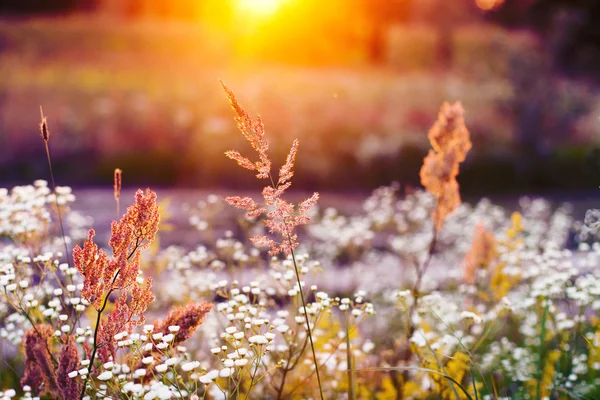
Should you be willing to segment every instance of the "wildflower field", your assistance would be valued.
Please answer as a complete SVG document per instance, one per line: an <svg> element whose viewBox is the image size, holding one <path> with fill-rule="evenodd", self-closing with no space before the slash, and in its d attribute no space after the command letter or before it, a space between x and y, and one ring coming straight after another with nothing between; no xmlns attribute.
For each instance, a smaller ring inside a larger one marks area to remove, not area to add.
<svg viewBox="0 0 600 400"><path fill-rule="evenodd" d="M228 87L222 86L238 126L249 146L224 153L243 168L238 173L262 188L261 196L211 196L185 208L194 245L159 243L162 234L172 228L168 208L152 189L139 189L132 199L121 192L128 170L114 169L114 218L106 241L87 216L72 210L76 195L52 172L52 141L59 135L42 113L40 155L48 158L48 179L0 191L0 285L0 398L89 399L495 399L600 399L600 234L600 210L590 210L584 215L572 215L569 205L556 208L543 199L522 198L518 210L508 210L483 199L475 205L461 202L459 169L473 146L468 129L468 114L459 103L444 103L427 134L431 147L420 169L420 190L395 184L377 189L355 213L346 214L331 207L320 207L318 192L294 204L287 201L296 163L302 163L302 142L273 144L291 146L283 165L274 165L268 146L279 138L269 136L268 122L248 114Z"/></svg>

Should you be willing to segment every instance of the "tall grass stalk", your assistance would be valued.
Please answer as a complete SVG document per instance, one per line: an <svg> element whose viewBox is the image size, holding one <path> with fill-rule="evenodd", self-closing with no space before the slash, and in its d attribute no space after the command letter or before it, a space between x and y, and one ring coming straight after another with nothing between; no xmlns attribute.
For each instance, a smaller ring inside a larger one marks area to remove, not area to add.
<svg viewBox="0 0 600 400"><path fill-rule="evenodd" d="M313 360L314 365L318 383L320 398L322 400L324 400L318 362L316 357L316 353L313 339L312 330L310 326L310 322L308 316L308 312L307 308L304 294L294 250L292 246L290 249L290 253L292 257L293 264L299 290L306 323ZM276 185L271 173L268 173L269 179L273 188L277 189L279 185ZM290 231L286 229L287 235L287 240L292 244L292 239L290 235ZM284 219L284 224L288 225L285 220Z"/></svg>
<svg viewBox="0 0 600 400"><path fill-rule="evenodd" d="M470 367L470 372L472 384L475 396L475 400L479 400L478 392L477 387L475 380L475 378L473 372L472 367ZM483 375L482 376L483 378Z"/></svg>
<svg viewBox="0 0 600 400"><path fill-rule="evenodd" d="M395 367L374 367L359 369L355 372L381 371L385 372L394 371L418 371L440 376L446 379L450 382L455 384L462 392L468 400L473 400L472 396L468 392L464 386L454 378L451 376L436 370L427 368L417 367L406 367L399 366Z"/></svg>
<svg viewBox="0 0 600 400"><path fill-rule="evenodd" d="M356 398L355 382L353 372L353 368L351 351L350 338L350 328L349 330L350 322L350 314L347 309L345 312L346 316L345 332L346 340L346 352L348 388L348 399L353 400Z"/></svg>
<svg viewBox="0 0 600 400"><path fill-rule="evenodd" d="M291 253L292 259L299 289L302 304L304 311L305 321L307 325L307 330L309 338L313 359L314 364L316 372L320 396L321 400L324 400L319 370L319 366L317 361L315 348L313 340L312 331L308 317L308 312L301 282L298 268L294 251L292 248Z"/></svg>
<svg viewBox="0 0 600 400"><path fill-rule="evenodd" d="M70 261L68 247L63 223L62 218L60 207L58 200L58 195L56 191L56 186L53 171L49 147L49 141L50 131L49 131L46 117L44 117L42 106L40 106L41 123L40 124L41 135L44 142L49 168L51 180L52 188L54 192L55 198L55 203L62 237L64 245L65 255L67 262L70 267Z"/></svg>
<svg viewBox="0 0 600 400"><path fill-rule="evenodd" d="M114 170L114 196L116 203L116 208L117 220L120 219L120 196L122 185L122 171L119 167Z"/></svg>
<svg viewBox="0 0 600 400"><path fill-rule="evenodd" d="M299 382L288 392L287 392L285 396L279 395L276 399L286 398L290 397L297 389L309 381L313 377L314 372L309 373L304 379ZM339 340L336 345L334 345L332 350L327 358L326 358L321 362L320 367L323 368L334 355L339 348L342 343L345 342L345 338ZM356 371L354 368L353 372L353 377L356 382ZM352 332L357 328L353 326L349 331ZM283 390L283 383L281 386L281 390ZM289 372L289 368L287 371Z"/></svg>
<svg viewBox="0 0 600 400"><path fill-rule="evenodd" d="M443 376L449 376L444 363L438 356L427 339L424 335L421 335L422 338L435 359L438 365L442 371L443 372ZM450 385L453 392L457 400L461 400L461 399L455 387L454 386L453 382L457 382L453 379L449 381ZM463 387L463 391L467 391L464 389Z"/></svg>
<svg viewBox="0 0 600 400"><path fill-rule="evenodd" d="M413 303L407 313L407 329L405 338L406 342L406 348L399 360L407 364L412 359L413 353L410 347L410 340L414 333L416 328L413 322L413 317L417 311L421 294L421 288L422 280L432 261L438 237L438 231L434 223L433 230L433 237L430 243L426 260L421 264L415 261L416 279L411 291L413 298ZM404 384L407 383L409 370L403 370L402 375L402 382L398 382L397 374L397 370L389 370L390 376L396 392L396 399L400 400L404 398Z"/></svg>
<svg viewBox="0 0 600 400"><path fill-rule="evenodd" d="M536 391L536 400L541 400L541 385L543 377L544 363L543 355L544 341L545 336L546 332L546 321L548 316L549 306L549 299L544 299L545 304L541 322L540 341L538 355L539 359L538 360L537 380Z"/></svg>

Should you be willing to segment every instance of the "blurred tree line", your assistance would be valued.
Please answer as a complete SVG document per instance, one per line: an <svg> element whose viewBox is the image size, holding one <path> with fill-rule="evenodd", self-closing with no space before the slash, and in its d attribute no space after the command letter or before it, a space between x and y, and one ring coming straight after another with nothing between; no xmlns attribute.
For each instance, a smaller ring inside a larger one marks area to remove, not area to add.
<svg viewBox="0 0 600 400"><path fill-rule="evenodd" d="M365 30L367 39L363 41L372 63L384 62L387 36L390 27L399 23L423 22L435 26L438 31L438 63L441 68L449 64L451 56L452 29L461 24L483 19L506 27L522 27L531 28L541 33L552 56L555 67L572 74L593 74L600 69L600 26L597 22L600 18L600 0L464 0L458 1L436 0L344 0L340 3L330 2L329 8L346 8L365 22L361 29ZM201 15L215 12L215 6L206 7L212 0L4 0L0 2L0 15L17 15L63 13L78 11L105 12L129 18L150 17L177 19L210 20L213 15ZM314 15L325 12L321 0L301 0ZM228 0L219 0L221 12L226 12ZM481 9L484 4L490 5L489 9ZM349 15L346 9L342 14Z"/></svg>
<svg viewBox="0 0 600 400"><path fill-rule="evenodd" d="M259 29L259 40L254 36L235 42L237 53L250 55L256 60L306 64L314 66L357 61L390 66L400 72L414 68L420 71L449 70L478 83L495 79L510 83L512 95L493 105L493 112L506 117L512 123L509 129L516 143L509 158L505 154L494 159L487 154L472 152L472 166L466 166L462 175L464 181L485 182L498 186L501 179L510 187L519 178L527 188L538 182L540 186L566 185L589 181L586 168L594 166L597 173L598 152L567 148L579 119L590 114L597 85L587 85L589 78L600 79L600 24L600 0L327 0L288 0L289 7L282 7L280 18L274 18ZM205 24L219 25L221 29L239 29L242 24L236 23L231 0L0 0L0 16L84 12L113 15L127 20L145 18L200 21ZM340 156L344 165L357 168L347 176L362 178L347 182L339 176L340 187L366 183L386 183L401 173L400 180L406 181L415 176L423 156L423 148L405 149L388 163L377 162L361 169L351 153ZM483 22L493 23L502 28L497 38L488 30L461 32L463 27ZM501 37L512 28L527 28L540 34L527 34L523 40ZM472 130L476 140L483 141L493 133L486 125ZM408 27L399 34L401 43L392 43L391 32L399 26ZM398 52L399 66L390 62L390 48ZM424 25L428 29L420 40L413 40ZM426 114L426 124L418 132L425 132L431 121L431 115ZM488 179L500 170L508 171L496 180ZM143 163L139 160L133 160L128 171ZM168 160L169 155L159 154L157 158ZM308 182L306 187L313 187L316 182ZM571 175L583 177L575 181ZM334 149L336 143L325 145ZM582 81L571 77L586 77ZM559 175L565 179L557 183Z"/></svg>

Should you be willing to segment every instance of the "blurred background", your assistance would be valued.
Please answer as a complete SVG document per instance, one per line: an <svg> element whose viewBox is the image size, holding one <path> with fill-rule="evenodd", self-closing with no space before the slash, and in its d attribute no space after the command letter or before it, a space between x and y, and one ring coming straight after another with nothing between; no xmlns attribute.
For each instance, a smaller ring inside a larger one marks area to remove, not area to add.
<svg viewBox="0 0 600 400"><path fill-rule="evenodd" d="M256 188L258 182L222 154L227 149L249 150L235 126L233 114L219 84L220 78L233 90L249 113L262 115L270 137L275 163L283 162L294 137L301 140L294 187L301 189L364 193L392 181L418 186L418 171L429 146L427 134L443 101L462 101L474 146L458 177L464 194L549 193L597 190L600 180L600 2L596 0L51 0L1 0L0 5L0 181L5 184L29 183L36 178L47 178L47 164L38 128L40 104L49 120L51 150L57 183L78 186L111 185L113 168L122 167L126 184L189 188Z"/></svg>

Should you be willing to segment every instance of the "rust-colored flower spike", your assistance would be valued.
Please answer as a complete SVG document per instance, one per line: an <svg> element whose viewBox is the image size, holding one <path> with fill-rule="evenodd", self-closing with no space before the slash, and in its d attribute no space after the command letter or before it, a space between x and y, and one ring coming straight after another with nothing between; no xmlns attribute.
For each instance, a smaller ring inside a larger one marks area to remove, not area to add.
<svg viewBox="0 0 600 400"><path fill-rule="evenodd" d="M434 222L437 230L440 230L446 217L454 211L461 203L459 188L456 178L459 172L459 166L466 158L468 152L472 146L467 128L464 123L464 111L462 105L458 102L452 105L444 103L441 109L437 120L429 132L428 136L433 148L425 158L420 173L421 182L428 192L437 197L437 204L433 214Z"/></svg>
<svg viewBox="0 0 600 400"><path fill-rule="evenodd" d="M469 133L464 122L464 110L460 102L452 104L445 102L442 106L436 121L428 134L429 139L432 146L436 152L441 153L452 150L456 153L456 162L463 162L468 152L472 146Z"/></svg>
<svg viewBox="0 0 600 400"><path fill-rule="evenodd" d="M128 208L125 214L119 222L113 221L111 228L112 234L109 244L113 249L113 257L109 259L107 254L92 241L95 234L93 229L89 230L88 239L82 247L76 246L73 251L74 266L84 278L84 287L81 295L98 310L102 310L102 302L108 294L117 289L126 290L133 288L132 294L135 305L134 310L141 313L154 298L148 293L152 280L147 281L148 286L144 289L137 289L136 282L139 272L141 249L146 248L155 238L158 228L160 218L156 201L156 194L148 189L145 194L140 189L136 194L136 203Z"/></svg>
<svg viewBox="0 0 600 400"><path fill-rule="evenodd" d="M112 283L114 273L116 272L113 267L112 274L107 271L115 264L109 261L107 254L96 245L93 241L95 234L94 228L88 232L88 238L85 242L82 249L78 244L73 250L73 256L74 266L84 278L84 286L82 290L82 296L94 306L98 311L102 306L102 302L105 291L109 290Z"/></svg>
<svg viewBox="0 0 600 400"><path fill-rule="evenodd" d="M44 116L43 111L41 105L40 107L41 121L40 126L40 130L42 139L46 142L49 140L50 132L48 127L47 118Z"/></svg>
<svg viewBox="0 0 600 400"><path fill-rule="evenodd" d="M114 171L114 196L115 200L119 200L122 184L122 170L118 168L117 167Z"/></svg>
<svg viewBox="0 0 600 400"><path fill-rule="evenodd" d="M185 306L176 307L169 312L165 319L159 322L154 322L156 327L155 332L160 332L166 335L169 333L169 326L179 326L179 330L174 340L174 344L183 342L190 338L197 328L201 325L205 318L215 305L205 302L201 302L199 303L190 303Z"/></svg>
<svg viewBox="0 0 600 400"><path fill-rule="evenodd" d="M108 244L112 247L115 254L120 254L123 249L128 248L132 245L140 249L147 248L154 240L158 231L160 219L159 210L156 193L147 188L146 193L139 189L135 195L135 203L127 209L126 213L119 222L113 221L111 225L112 236Z"/></svg>
<svg viewBox="0 0 600 400"><path fill-rule="evenodd" d="M22 386L29 385L32 390L32 394L37 395L43 392L49 393L53 397L58 396L58 388L54 369L49 351L49 342L53 332L52 326L46 324L40 324L33 328L26 331L23 340L23 345L26 357L25 364L25 371L21 381Z"/></svg>
<svg viewBox="0 0 600 400"><path fill-rule="evenodd" d="M99 249L93 242L94 230L91 230L83 248L76 246L73 253L75 267L84 276L84 287L81 295L96 308L98 322L95 327L93 347L88 355L90 360L90 369L94 367L96 353L104 363L116 356L115 334L125 330L130 332L133 325L138 325L145 321L143 313L155 298L151 291L152 279L148 278L144 286L140 286L137 280L140 269L141 250L148 247L153 241L158 231L160 218L155 193L148 189L144 192L138 189L135 196L135 203L127 209L120 221L113 221L111 228L112 233L109 243L113 250L113 257L109 259L105 252ZM105 309L111 294L120 289L120 295L115 304L115 309L105 318L101 319L101 314ZM80 398L84 398L86 385L89 377L85 377Z"/></svg>
<svg viewBox="0 0 600 400"><path fill-rule="evenodd" d="M214 304L203 301L199 303L191 302L185 306L179 306L172 309L162 321L154 321L154 333L161 333L164 335L171 333L169 327L178 325L179 329L171 343L174 346L184 342L189 339L200 325L201 325L208 314L213 308ZM143 352L144 357L150 356L154 357L154 365L145 365L139 360L133 369L142 368L151 368L160 363L160 359L163 353L159 348L155 346ZM151 376L149 375L141 379L141 383L149 383Z"/></svg>
<svg viewBox="0 0 600 400"><path fill-rule="evenodd" d="M234 111L235 111L239 129L259 155L259 161L254 163L234 151L229 151L225 154L244 168L258 171L257 178L270 178L272 186L266 186L263 190L264 205L259 204L249 197L232 196L224 199L230 204L247 212L247 217L255 218L266 213L265 223L270 234L279 234L281 238L280 243L264 235L258 235L250 239L257 247L270 247L269 254L274 255L281 253L288 255L298 246L297 235L294 231L297 226L305 224L310 220L308 213L318 200L319 194L315 193L296 207L282 198L283 194L291 185L291 179L294 174L293 170L299 143L296 138L293 143L285 163L280 169L276 184L270 173L271 163L267 155L268 143L264 133L264 127L260 119L253 121L245 110L240 106L232 92L221 82Z"/></svg>
<svg viewBox="0 0 600 400"><path fill-rule="evenodd" d="M470 284L476 283L477 273L479 269L488 265L496 258L496 241L493 233L487 231L483 223L480 222L477 226L470 251L465 257L464 282Z"/></svg>
<svg viewBox="0 0 600 400"><path fill-rule="evenodd" d="M75 344L73 335L68 335L66 344L62 344L57 374L57 382L63 399L77 399L81 391L80 382L78 379L73 379L68 376L69 373L79 368L80 359Z"/></svg>
<svg viewBox="0 0 600 400"><path fill-rule="evenodd" d="M104 317L100 323L98 330L97 346L98 350L98 356L102 363L105 363L110 361L116 359L116 343L114 339L114 335L122 331L117 331L113 326L109 326L106 319Z"/></svg>

